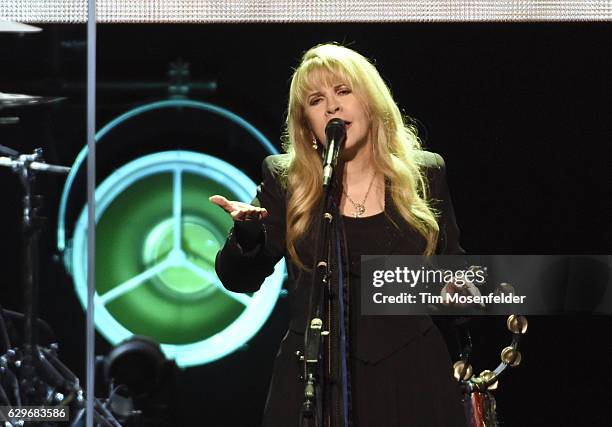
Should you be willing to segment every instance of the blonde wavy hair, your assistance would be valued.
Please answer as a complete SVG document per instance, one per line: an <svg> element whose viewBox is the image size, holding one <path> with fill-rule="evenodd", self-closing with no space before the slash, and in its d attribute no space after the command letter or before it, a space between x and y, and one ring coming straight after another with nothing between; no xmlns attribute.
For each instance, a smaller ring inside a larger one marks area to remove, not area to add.
<svg viewBox="0 0 612 427"><path fill-rule="evenodd" d="M322 164L320 153L312 148L312 134L307 121L304 108L308 94L321 84L340 81L348 85L364 106L371 123L369 134L372 142L374 168L386 178L393 202L401 217L427 241L424 255L431 255L435 252L439 231L439 227L436 218L437 214L427 201L428 189L423 172L415 159L415 153L422 148L415 130L402 115L387 86L374 66L367 58L348 48L335 44L321 44L310 49L303 56L291 79L285 132L283 136L284 148L287 155L277 171L283 175L288 195L286 221L286 244L289 255L298 266L305 268L297 253L296 244L304 237L312 222L312 212L315 212L322 195Z"/></svg>

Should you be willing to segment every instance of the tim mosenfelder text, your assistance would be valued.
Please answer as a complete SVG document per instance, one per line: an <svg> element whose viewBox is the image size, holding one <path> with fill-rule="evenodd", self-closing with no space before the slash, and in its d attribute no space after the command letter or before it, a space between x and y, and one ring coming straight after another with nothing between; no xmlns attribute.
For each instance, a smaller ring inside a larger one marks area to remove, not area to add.
<svg viewBox="0 0 612 427"><path fill-rule="evenodd" d="M472 304L482 305L495 304L524 304L526 296L502 293L497 294L491 293L487 295L465 295L457 293L443 295L432 295L431 293L421 292L415 295L405 292L403 292L398 295L385 295L381 292L373 293L373 302L377 304L461 304L469 305Z"/></svg>

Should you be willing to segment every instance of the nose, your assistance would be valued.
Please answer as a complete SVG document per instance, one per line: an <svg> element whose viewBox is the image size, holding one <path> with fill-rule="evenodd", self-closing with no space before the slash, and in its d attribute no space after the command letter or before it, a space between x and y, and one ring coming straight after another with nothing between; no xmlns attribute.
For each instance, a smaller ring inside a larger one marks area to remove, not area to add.
<svg viewBox="0 0 612 427"><path fill-rule="evenodd" d="M336 97L332 97L328 99L327 108L327 112L330 116L331 115L335 114L341 110L341 105L337 98Z"/></svg>

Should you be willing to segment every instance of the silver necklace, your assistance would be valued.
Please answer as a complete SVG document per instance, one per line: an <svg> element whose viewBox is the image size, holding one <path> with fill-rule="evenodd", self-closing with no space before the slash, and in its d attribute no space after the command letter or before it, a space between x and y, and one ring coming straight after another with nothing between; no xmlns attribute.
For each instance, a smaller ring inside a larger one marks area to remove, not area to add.
<svg viewBox="0 0 612 427"><path fill-rule="evenodd" d="M360 203L353 201L343 187L343 192L348 200L353 206L355 211L353 215L355 219L364 215L366 211L365 203L373 184L376 173L373 173L370 183L362 202Z"/></svg>

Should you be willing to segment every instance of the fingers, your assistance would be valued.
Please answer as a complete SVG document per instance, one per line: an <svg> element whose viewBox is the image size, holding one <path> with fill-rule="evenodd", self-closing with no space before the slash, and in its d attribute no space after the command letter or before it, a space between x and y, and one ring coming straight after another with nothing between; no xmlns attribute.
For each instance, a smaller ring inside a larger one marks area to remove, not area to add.
<svg viewBox="0 0 612 427"><path fill-rule="evenodd" d="M231 216L234 221L249 221L266 219L265 218L269 215L266 209L235 201L230 201L224 197L219 195L213 195L208 199L213 203L225 210Z"/></svg>
<svg viewBox="0 0 612 427"><path fill-rule="evenodd" d="M268 214L266 209L264 208L255 207L250 205L243 204L242 206L237 206L237 209L230 213L234 221L258 221L266 218Z"/></svg>
<svg viewBox="0 0 612 427"><path fill-rule="evenodd" d="M266 209L264 208L258 208L259 210L259 218L260 220L264 219L268 217L268 213Z"/></svg>
<svg viewBox="0 0 612 427"><path fill-rule="evenodd" d="M231 213L232 212L227 209L231 207L230 201L224 197L219 195L214 195L208 198L213 203L217 205L227 211Z"/></svg>

